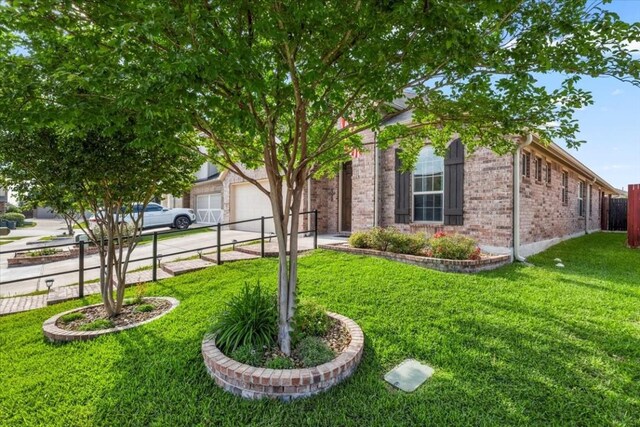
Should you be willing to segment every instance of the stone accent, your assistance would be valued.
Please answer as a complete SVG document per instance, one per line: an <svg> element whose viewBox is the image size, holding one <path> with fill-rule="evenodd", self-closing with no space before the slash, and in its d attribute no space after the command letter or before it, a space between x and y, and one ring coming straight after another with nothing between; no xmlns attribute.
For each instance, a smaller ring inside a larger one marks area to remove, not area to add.
<svg viewBox="0 0 640 427"><path fill-rule="evenodd" d="M452 260L387 252L370 249L355 248L343 243L338 244L321 245L319 248L362 255L375 256L427 268L445 272L466 273L476 273L481 271L492 270L505 265L511 262L510 255L488 255L479 260Z"/></svg>
<svg viewBox="0 0 640 427"><path fill-rule="evenodd" d="M233 251L221 251L221 260L223 263L230 262L247 260L259 258L259 253L257 255L240 251L238 250ZM217 264L217 252L213 252L202 256L202 260Z"/></svg>
<svg viewBox="0 0 640 427"><path fill-rule="evenodd" d="M171 275L176 276L200 270L213 266L214 264L208 261L204 259L198 259L164 263L161 264L161 269L170 274Z"/></svg>
<svg viewBox="0 0 640 427"><path fill-rule="evenodd" d="M337 357L332 361L312 368L283 370L278 370L255 367L237 362L223 354L215 345L215 339L211 336L205 336L202 343L202 352L205 364L208 371L218 385L227 391L247 399L273 398L287 401L298 398L310 396L324 391L344 380L354 372L362 357L364 346L364 335L360 327L352 320L344 316L328 312L329 316L343 323L347 328L351 336L351 341L347 348Z"/></svg>
<svg viewBox="0 0 640 427"><path fill-rule="evenodd" d="M58 342L81 341L92 339L107 334L114 333L140 326L156 320L164 316L176 308L180 302L176 299L171 297L149 297L146 299L157 300L164 300L169 302L171 306L168 310L154 317L141 322L129 324L125 326L93 331L72 331L61 329L56 326L56 322L61 316L87 308L102 305L102 303L70 310L60 313L46 320L43 325L43 332L46 338L51 342Z"/></svg>

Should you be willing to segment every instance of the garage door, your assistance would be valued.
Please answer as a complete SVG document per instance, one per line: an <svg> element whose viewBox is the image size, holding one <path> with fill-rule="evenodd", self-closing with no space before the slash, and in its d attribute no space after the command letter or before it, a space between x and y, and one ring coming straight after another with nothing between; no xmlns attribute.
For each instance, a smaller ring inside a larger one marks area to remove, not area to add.
<svg viewBox="0 0 640 427"><path fill-rule="evenodd" d="M197 222L205 224L217 224L218 222L222 222L222 201L220 193L210 193L212 194L198 195L196 201L196 208Z"/></svg>
<svg viewBox="0 0 640 427"><path fill-rule="evenodd" d="M231 221L240 221L258 218L262 216L268 217L272 217L272 210L269 198L256 187L253 184L247 183L236 184L231 186ZM258 220L250 222L236 225L231 228L238 230L260 232L262 223ZM265 233L271 233L275 231L273 219L265 220ZM269 189L268 182L260 182L264 187Z"/></svg>

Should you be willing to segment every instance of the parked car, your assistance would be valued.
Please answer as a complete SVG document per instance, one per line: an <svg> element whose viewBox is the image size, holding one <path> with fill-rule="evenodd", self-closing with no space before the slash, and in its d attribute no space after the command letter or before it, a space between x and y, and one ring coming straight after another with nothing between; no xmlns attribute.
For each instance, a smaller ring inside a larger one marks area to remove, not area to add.
<svg viewBox="0 0 640 427"><path fill-rule="evenodd" d="M196 214L192 209L178 208L168 209L156 203L148 203L144 210L142 229L162 227L169 227L183 230L187 228L196 221ZM142 204L137 204L133 206L133 214L124 216L123 219L126 222L132 222L133 218L137 216L142 208ZM88 221L95 223L97 220L94 214Z"/></svg>

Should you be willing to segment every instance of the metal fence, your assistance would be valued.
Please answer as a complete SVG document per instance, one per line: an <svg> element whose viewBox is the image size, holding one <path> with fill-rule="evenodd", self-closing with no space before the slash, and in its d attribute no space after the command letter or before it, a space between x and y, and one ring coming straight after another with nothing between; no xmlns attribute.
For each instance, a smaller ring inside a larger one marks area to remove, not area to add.
<svg viewBox="0 0 640 427"><path fill-rule="evenodd" d="M265 233L265 221L273 218L273 216L267 217L262 217L226 223L219 223L209 227L216 231L216 244L174 252L161 254L158 253L158 236L184 232L184 230L174 230L156 231L152 233L152 255L129 260L129 263L152 260L152 280L157 282L157 272L159 265L159 260L165 257L193 253L201 253L206 250L216 249L216 261L218 265L222 264L221 252L223 248L256 241L259 239L261 247L260 252L261 257L265 257L265 240L274 237ZM67 243L42 246L34 249L53 248L78 246L78 268L71 270L40 275L0 282L0 286L15 283L23 282L74 273L78 274L79 297L84 297L84 272L101 268L99 266L85 267L85 249L89 243L82 241L72 243ZM260 237L224 243L221 242L222 228L260 221L261 229ZM313 248L317 249L318 235L318 210L299 212L300 216L313 214L312 228L307 224L306 230L298 230L298 234L313 233ZM25 251L26 248L12 250L0 251L0 256Z"/></svg>

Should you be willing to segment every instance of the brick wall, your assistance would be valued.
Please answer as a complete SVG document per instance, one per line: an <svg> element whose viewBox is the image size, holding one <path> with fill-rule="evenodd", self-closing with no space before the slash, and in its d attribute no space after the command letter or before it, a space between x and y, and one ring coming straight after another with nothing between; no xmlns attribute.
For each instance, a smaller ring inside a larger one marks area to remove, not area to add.
<svg viewBox="0 0 640 427"><path fill-rule="evenodd" d="M431 234L437 231L456 232L471 236L486 246L499 247L510 247L512 238L511 234L512 212L512 156L498 156L487 149L481 149L465 160L464 197L464 226L445 226L437 224L414 223L408 224L395 224L394 206L395 198L395 151L390 149L381 152L380 171L380 217L382 226L394 226L402 230L411 232L422 231ZM358 219L354 218L354 224Z"/></svg>
<svg viewBox="0 0 640 427"><path fill-rule="evenodd" d="M318 209L318 226L319 232L323 234L328 233L336 233L338 229L338 176L331 178L325 178L318 180L313 180L311 184L311 189L312 209Z"/></svg>
<svg viewBox="0 0 640 427"><path fill-rule="evenodd" d="M533 147L529 147L525 150L531 154L531 174L530 178L523 177L521 184L521 245L555 239L584 232L586 217L589 211L589 207L587 195L590 185L586 178L575 171L547 157ZM589 223L589 230L600 230L600 203L597 192L602 189L596 185L592 185L591 216ZM551 165L551 182L546 182L545 177L540 181L536 180L534 158L541 158L545 165L548 161ZM585 216L579 216L579 202L578 198L580 181L585 181L586 189L584 198ZM568 172L568 199L566 204L562 202L562 171Z"/></svg>

